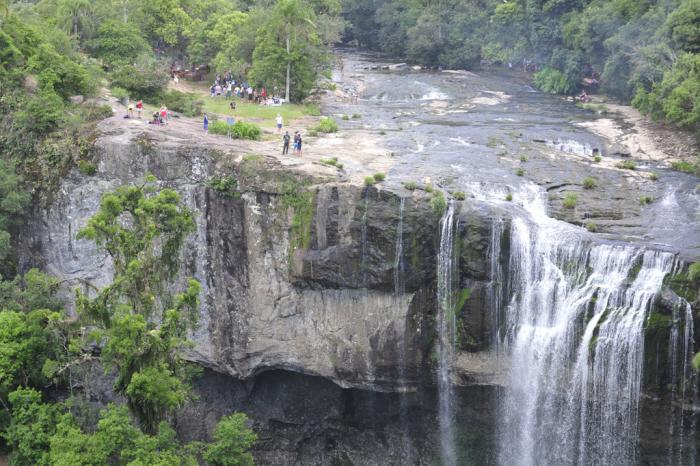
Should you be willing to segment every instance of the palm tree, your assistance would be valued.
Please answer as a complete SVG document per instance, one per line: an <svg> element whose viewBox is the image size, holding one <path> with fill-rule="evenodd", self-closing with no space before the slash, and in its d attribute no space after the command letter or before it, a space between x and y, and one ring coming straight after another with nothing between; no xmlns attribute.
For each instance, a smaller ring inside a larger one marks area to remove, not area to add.
<svg viewBox="0 0 700 466"><path fill-rule="evenodd" d="M285 41L287 57L286 72L285 97L285 101L289 102L290 96L290 80L292 60L291 52L292 44L296 42L299 38L312 34L315 26L312 20L313 12L303 0L283 0L277 6L275 10L276 21L280 35Z"/></svg>
<svg viewBox="0 0 700 466"><path fill-rule="evenodd" d="M84 21L93 11L92 1L88 0L60 0L58 12L63 16L65 22L68 24L70 33L79 37L81 27L84 28Z"/></svg>

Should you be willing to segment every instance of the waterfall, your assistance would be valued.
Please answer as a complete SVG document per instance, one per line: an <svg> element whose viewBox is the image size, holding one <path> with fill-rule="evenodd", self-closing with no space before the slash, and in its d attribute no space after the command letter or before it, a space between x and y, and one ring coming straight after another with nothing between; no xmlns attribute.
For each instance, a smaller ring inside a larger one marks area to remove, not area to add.
<svg viewBox="0 0 700 466"><path fill-rule="evenodd" d="M440 222L441 234L437 265L437 300L438 304L437 327L438 339L437 350L438 370L439 428L441 447L442 464L449 466L456 464L456 448L454 428L455 414L453 387L451 381L452 366L455 347L455 320L453 286L456 273L453 255L454 229L454 207L451 200Z"/></svg>
<svg viewBox="0 0 700 466"><path fill-rule="evenodd" d="M361 224L361 265L362 281L362 285L366 287L367 285L367 271L368 267L367 260L367 218L369 199L369 190L367 187L364 192L364 209Z"/></svg>
<svg viewBox="0 0 700 466"><path fill-rule="evenodd" d="M522 217L514 217L511 229L508 294L511 298L502 326L504 351L510 355L510 371L507 389L502 401L499 463L505 465L541 465L634 464L637 456L638 420L644 350L644 325L653 299L661 288L663 279L673 269L675 257L672 253L640 249L633 246L617 244L593 244L578 230L540 215L534 224Z"/></svg>
<svg viewBox="0 0 700 466"><path fill-rule="evenodd" d="M409 317L407 313L402 331L398 339L398 371L400 388L399 397L400 420L402 433L403 451L406 456L404 458L405 462L411 464L411 459L412 443L409 428L409 411L407 395L406 376L406 330ZM398 220L396 232L394 269L394 292L397 297L401 295L404 291L404 286L402 281L403 263L403 217L405 205L405 198L401 197L400 199Z"/></svg>
<svg viewBox="0 0 700 466"><path fill-rule="evenodd" d="M696 464L694 439L692 437L696 429L693 421L687 423L684 412L689 402L692 406L698 402L695 398L697 379L697 375L692 366L694 340L692 307L686 301L682 300L673 308L673 319L668 351L668 363L671 370L671 377L670 382L671 388L669 426L669 437L671 441L668 451L667 464L676 465ZM687 442L685 436L691 437ZM680 339L681 329L683 337Z"/></svg>
<svg viewBox="0 0 700 466"><path fill-rule="evenodd" d="M405 204L405 198L401 197L399 207L399 214L396 235L395 257L394 264L394 284L395 292L397 295L404 292L402 281L403 265L403 219Z"/></svg>
<svg viewBox="0 0 700 466"><path fill-rule="evenodd" d="M491 322L491 346L497 353L500 348L500 338L502 306L502 298L504 278L503 269L501 265L501 239L503 232L503 219L499 218L492 221L491 239L489 247L490 269L490 274L488 288L488 299Z"/></svg>

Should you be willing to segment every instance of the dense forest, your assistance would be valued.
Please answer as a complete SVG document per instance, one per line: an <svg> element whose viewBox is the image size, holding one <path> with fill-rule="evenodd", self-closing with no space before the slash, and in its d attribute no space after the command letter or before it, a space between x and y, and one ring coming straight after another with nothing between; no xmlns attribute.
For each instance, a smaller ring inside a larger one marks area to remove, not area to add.
<svg viewBox="0 0 700 466"><path fill-rule="evenodd" d="M343 13L349 23L344 40L355 40L358 44L429 66L473 69L483 65L511 66L536 70L535 83L546 92L572 94L580 90L585 78L600 82L599 90L626 102L631 102L645 114L697 131L700 122L700 0L459 0L418 1L414 0L361 0L344 2Z"/></svg>
<svg viewBox="0 0 700 466"><path fill-rule="evenodd" d="M535 84L546 92L570 94L580 91L588 79L599 83L599 90L634 105L647 115L697 132L700 127L700 0L459 0L148 0L47 0L19 2L0 0L0 449L8 454L11 465L98 465L253 464L249 450L256 438L242 413L220 419L211 442L180 444L172 424L173 413L190 398L198 369L185 361L184 354L191 344L186 335L196 326L198 282L175 283L180 248L194 227L193 215L174 191L158 188L152 179L111 192L79 236L100 246L114 263L115 275L108 286L98 289L86 283L86 291L77 293L77 312L68 314L57 296L59 281L21 262L16 242L31 211L48 203L63 177L76 168L86 175L95 171L90 155L96 136L96 123L113 113L106 96L137 98L193 117L201 114L201 103L194 95L167 89L173 69L209 70L209 76L226 73L281 92L289 85L291 101L305 101L332 66L331 46L345 42L428 66L475 69L489 65L532 70ZM112 375L119 402L101 409L88 401L95 370ZM126 227L118 219L126 213L136 220Z"/></svg>

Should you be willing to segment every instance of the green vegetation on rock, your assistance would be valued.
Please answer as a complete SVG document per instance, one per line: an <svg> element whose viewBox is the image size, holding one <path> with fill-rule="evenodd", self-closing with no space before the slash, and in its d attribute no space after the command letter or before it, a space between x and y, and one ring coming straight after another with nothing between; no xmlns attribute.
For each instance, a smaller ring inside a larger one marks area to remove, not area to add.
<svg viewBox="0 0 700 466"><path fill-rule="evenodd" d="M565 196L563 200L563 206L568 209L572 209L575 208L578 203L578 196L576 193L570 192L565 195Z"/></svg>
<svg viewBox="0 0 700 466"><path fill-rule="evenodd" d="M431 200L431 205L433 210L437 216L442 216L447 208L447 201L443 192L439 190L433 192Z"/></svg>

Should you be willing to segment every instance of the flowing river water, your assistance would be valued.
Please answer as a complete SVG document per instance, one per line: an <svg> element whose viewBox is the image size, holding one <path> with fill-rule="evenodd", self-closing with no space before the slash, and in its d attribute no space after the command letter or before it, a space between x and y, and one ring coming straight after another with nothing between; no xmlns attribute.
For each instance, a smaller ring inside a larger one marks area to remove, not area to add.
<svg viewBox="0 0 700 466"><path fill-rule="evenodd" d="M339 115L360 114L361 118L340 121L342 131L382 132L382 143L395 159L386 183L398 188L404 181L430 182L447 192L461 191L474 198L500 205L512 215L509 225L494 217L492 226L489 300L493 352L509 361L500 402L493 463L504 465L630 465L639 463L640 399L643 393L644 330L665 277L679 268L681 260L694 261L700 257L700 207L695 178L673 172L654 162L640 161L637 172L653 171L659 175L658 183L614 168L616 156L610 142L585 129L585 123L601 118L559 98L538 93L518 74L421 71L389 66L367 55L341 52L345 67L333 77L338 86L359 94L358 103L340 100L326 102L324 112ZM441 233L437 264L437 374L440 454L442 464L461 464L455 437L460 418L456 417L451 369L455 358L455 261L453 246L457 217L455 204L450 201L439 225ZM667 464L696 464L693 424L682 416L683 407L695 401L696 379L689 364L695 346L692 313L686 302L677 300L667 352L673 385L671 402L680 409L669 416L667 429L673 439L666 458ZM584 199L576 217L568 218L556 195L560 186L577 186L585 176L596 176L603 194ZM593 234L580 226L587 217L603 224L604 233ZM510 239L507 264L499 262L501 237L506 233ZM396 260L395 293L401 293L401 260ZM639 196L648 195L655 200L644 209L639 206ZM609 163L604 167L593 164L593 154L600 154Z"/></svg>

